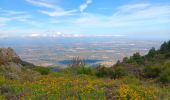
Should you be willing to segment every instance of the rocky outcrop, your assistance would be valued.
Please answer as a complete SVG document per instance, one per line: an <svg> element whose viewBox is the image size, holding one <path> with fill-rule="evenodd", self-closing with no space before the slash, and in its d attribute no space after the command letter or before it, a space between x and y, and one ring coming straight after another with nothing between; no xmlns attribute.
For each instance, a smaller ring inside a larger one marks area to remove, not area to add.
<svg viewBox="0 0 170 100"><path fill-rule="evenodd" d="M17 63L21 62L21 59L20 58L15 52L12 48L0 48L0 64L4 64L9 62L13 62Z"/></svg>
<svg viewBox="0 0 170 100"><path fill-rule="evenodd" d="M26 66L30 67L34 67L34 65L32 64L21 60L20 58L12 48L0 48L0 67L2 68L18 71L20 71L22 67Z"/></svg>
<svg viewBox="0 0 170 100"><path fill-rule="evenodd" d="M5 78L10 79L14 79L21 80L21 81L26 78L27 79L32 80L33 76L36 76L37 74L37 72L35 72L31 69L34 67L36 67L32 64L21 60L20 58L12 48L0 48L0 74L4 76ZM23 74L28 73L26 74L30 76L26 76ZM29 75L30 74L32 75Z"/></svg>

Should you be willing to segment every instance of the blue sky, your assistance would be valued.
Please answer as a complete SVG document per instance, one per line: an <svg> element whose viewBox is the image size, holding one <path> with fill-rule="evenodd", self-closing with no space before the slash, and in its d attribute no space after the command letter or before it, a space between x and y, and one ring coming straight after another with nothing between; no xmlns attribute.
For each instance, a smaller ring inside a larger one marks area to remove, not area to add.
<svg viewBox="0 0 170 100"><path fill-rule="evenodd" d="M70 34L74 34L74 36L95 35L106 35L125 36L142 37L140 36L147 37L165 37L170 36L170 0L0 0L0 37L13 36L54 36Z"/></svg>

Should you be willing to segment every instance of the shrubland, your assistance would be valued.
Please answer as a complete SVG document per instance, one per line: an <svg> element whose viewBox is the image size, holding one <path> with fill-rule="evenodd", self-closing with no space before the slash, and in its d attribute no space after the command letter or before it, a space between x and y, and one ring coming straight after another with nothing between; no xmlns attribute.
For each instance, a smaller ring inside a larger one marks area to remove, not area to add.
<svg viewBox="0 0 170 100"><path fill-rule="evenodd" d="M140 53L136 53L129 57L125 57L122 61L118 61L116 64L111 67L106 67L102 65L97 65L93 67L84 63L79 57L73 59L72 63L67 66L69 67L56 72L48 68L40 67L23 67L19 70L13 70L9 68L4 66L0 68L0 100L170 100L170 41L168 42L164 42L161 46L157 51L154 47L145 55L140 55Z"/></svg>

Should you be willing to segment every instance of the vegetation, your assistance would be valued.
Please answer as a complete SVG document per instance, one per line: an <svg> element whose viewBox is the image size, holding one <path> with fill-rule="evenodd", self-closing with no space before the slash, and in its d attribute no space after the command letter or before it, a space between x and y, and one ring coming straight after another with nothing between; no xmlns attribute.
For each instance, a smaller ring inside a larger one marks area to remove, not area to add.
<svg viewBox="0 0 170 100"><path fill-rule="evenodd" d="M41 67L36 66L38 67L34 68L35 71L37 71L42 75L48 75L51 71L49 68Z"/></svg>
<svg viewBox="0 0 170 100"><path fill-rule="evenodd" d="M71 64L69 64L69 67L61 70L57 72L52 71L48 68L39 67L31 68L24 67L19 70L13 70L9 68L4 66L0 68L0 100L61 100L170 100L170 55L169 57L170 51L170 41L166 42L157 50L153 47L148 53L148 54L143 56L137 53L130 57L125 57L122 62L118 60L117 64L116 64L109 68L101 65L99 65L95 68L85 64L79 57L74 58Z"/></svg>
<svg viewBox="0 0 170 100"><path fill-rule="evenodd" d="M117 66L113 68L114 67L108 68L107 68L103 66L101 68L101 66L97 68L96 75L98 77L108 77L112 79L114 79L121 78L121 77L126 75L125 69L120 66Z"/></svg>
<svg viewBox="0 0 170 100"><path fill-rule="evenodd" d="M155 48L150 49L147 55L142 56L138 53L136 53L132 56L129 58L125 57L122 62L119 62L119 65L126 67L128 72L132 72L132 74L137 76L136 73L133 72L134 71L130 69L134 69L139 71L139 73L140 77L147 78L152 78L160 82L169 84L170 82L170 64L170 41L166 42L165 42L161 45L160 49L156 50ZM117 66L116 64L115 66Z"/></svg>

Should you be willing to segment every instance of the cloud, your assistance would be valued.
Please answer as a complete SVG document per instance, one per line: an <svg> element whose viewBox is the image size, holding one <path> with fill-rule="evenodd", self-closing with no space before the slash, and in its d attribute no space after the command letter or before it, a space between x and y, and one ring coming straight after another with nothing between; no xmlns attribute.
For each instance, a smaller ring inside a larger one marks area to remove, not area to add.
<svg viewBox="0 0 170 100"><path fill-rule="evenodd" d="M145 4L141 3L143 4L135 4L123 5L117 8L117 12L116 10L111 16L109 16L98 14L93 14L87 13L75 20L75 24L87 27L93 26L92 27L112 27L122 27L120 28L127 27L137 27L141 26L145 27L150 25L154 25L166 23L169 23L170 17L170 6L168 5L157 5Z"/></svg>
<svg viewBox="0 0 170 100"><path fill-rule="evenodd" d="M43 10L45 9L41 10L43 9L38 10L40 13L45 14L51 17L67 16L74 15L75 12L77 12L77 10L67 10L69 11L63 10L65 9L61 7L50 2L49 2L42 0L25 0L29 3L30 3L35 6L42 7L50 9L50 11L48 10Z"/></svg>
<svg viewBox="0 0 170 100"><path fill-rule="evenodd" d="M10 18L0 17L0 23L6 22L12 20Z"/></svg>
<svg viewBox="0 0 170 100"><path fill-rule="evenodd" d="M53 12L49 11L40 10L38 11L49 16L53 17L66 16L74 15L75 12L77 12L77 10L75 10L63 11L59 12L55 11L51 11Z"/></svg>
<svg viewBox="0 0 170 100"><path fill-rule="evenodd" d="M152 6L150 4L146 3L141 3L139 4L131 4L125 5L118 7L118 11L121 12L125 12L123 13L130 12L140 10L148 8L150 6Z"/></svg>
<svg viewBox="0 0 170 100"><path fill-rule="evenodd" d="M35 6L48 8L57 10L58 11L63 11L63 8L60 7L48 2L46 2L42 0L26 0L27 2Z"/></svg>
<svg viewBox="0 0 170 100"><path fill-rule="evenodd" d="M29 36L34 37L38 37L42 35L40 34L32 34Z"/></svg>
<svg viewBox="0 0 170 100"><path fill-rule="evenodd" d="M31 15L23 11L19 11L7 10L1 8L0 11L1 15L0 16L0 27L6 26L7 25L11 23L9 22L18 22L16 23L20 22L24 23L25 25L25 23L33 26L37 26L40 24L34 20L33 19Z"/></svg>
<svg viewBox="0 0 170 100"><path fill-rule="evenodd" d="M88 5L92 3L92 0L86 0L86 2L81 5L80 6L79 8L81 13L82 12L88 7Z"/></svg>
<svg viewBox="0 0 170 100"><path fill-rule="evenodd" d="M2 17L0 15L0 27L2 27L6 26L9 21L11 21L11 19L10 18Z"/></svg>

